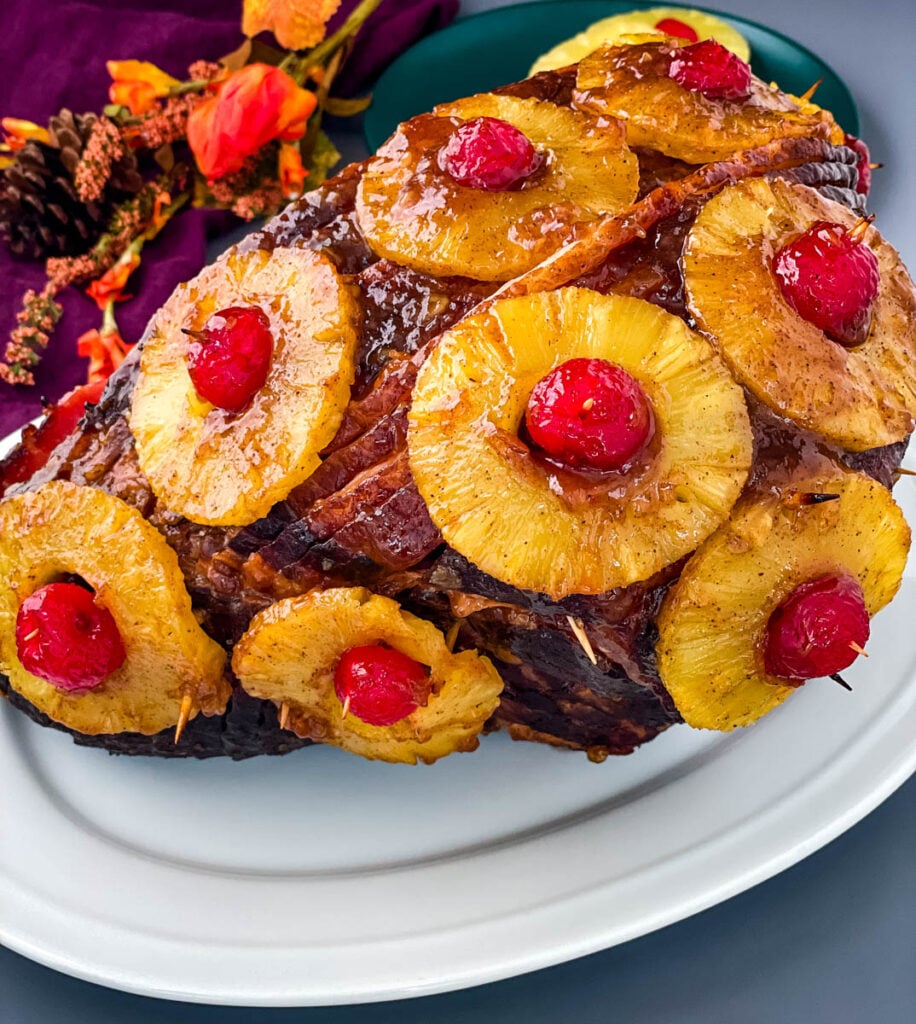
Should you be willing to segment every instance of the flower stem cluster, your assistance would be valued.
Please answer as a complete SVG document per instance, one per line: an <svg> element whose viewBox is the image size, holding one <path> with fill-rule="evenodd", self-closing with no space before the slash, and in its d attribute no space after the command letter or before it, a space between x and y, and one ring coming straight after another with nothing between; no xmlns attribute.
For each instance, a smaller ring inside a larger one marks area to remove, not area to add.
<svg viewBox="0 0 916 1024"><path fill-rule="evenodd" d="M361 109L359 101L332 101L329 89L352 45L355 34L381 0L362 0L334 33L326 35L327 23L340 4L335 0L291 0L283 5L244 0L243 29L249 38L241 48L220 62L201 59L190 65L187 79L181 82L150 62L133 59L106 62L112 80L103 114L75 120L69 113L71 149L79 156L67 164L77 202L96 211L93 223L99 224L98 208L109 213L104 229L86 248L46 259L46 287L26 295L0 367L0 379L15 384L34 384L34 373L62 311L54 297L65 287L89 285L87 292L103 313L102 327L84 332L78 342L79 353L89 358L89 379L96 380L117 368L127 348L114 319L114 303L125 300L128 279L140 263L140 250L185 203L229 209L244 220L271 216L306 189L321 183L339 156L320 126L324 106L343 116ZM54 133L27 121L4 118L0 160L10 164L29 138L56 147ZM119 200L118 161L135 158L147 182L134 195ZM285 49L275 65L253 59L252 35L271 30ZM157 163L162 173L150 179L150 172Z"/></svg>

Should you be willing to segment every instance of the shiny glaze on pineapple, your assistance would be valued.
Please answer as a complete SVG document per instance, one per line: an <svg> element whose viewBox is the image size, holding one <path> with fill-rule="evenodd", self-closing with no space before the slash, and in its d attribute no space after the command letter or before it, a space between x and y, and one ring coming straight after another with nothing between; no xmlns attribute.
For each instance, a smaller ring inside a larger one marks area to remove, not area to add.
<svg viewBox="0 0 916 1024"><path fill-rule="evenodd" d="M364 295L366 314L355 398L319 472L265 518L243 530L196 526L158 507L136 463L125 417L137 368L133 357L117 372L100 406L89 414L85 429L64 443L32 483L59 477L103 487L141 510L162 530L175 550L206 629L230 641L242 633L255 612L281 597L300 593L312 587L369 583L378 593L398 595L406 607L446 628L453 620L449 596L473 595L487 603L463 622L459 643L506 654L500 668L507 682L497 721L523 735L528 729L589 750L596 757L628 751L679 718L655 673L653 621L666 588L682 568L676 563L651 580L603 596L567 598L560 602L508 587L482 574L440 541L404 464L404 421L412 382L432 339L492 291L495 286L405 272L375 260L358 230L353 203L362 166L355 164L293 204L263 231L247 237L240 247L302 246L324 252ZM604 264L574 283L646 298L683 316L683 290L677 260L696 208L684 207L641 239L617 249ZM767 487L763 475L772 471L786 476L797 466L815 466L828 457L866 471L888 487L905 445L853 455L841 452L749 401L757 453L750 486ZM779 173L815 186L845 188L854 182L854 154L838 149L821 161ZM499 92L568 102L575 83L569 72L543 75ZM688 170L684 163L644 150L640 152L641 195ZM581 618L603 663L593 667L569 629L567 614ZM558 476L558 485L574 495L592 482ZM367 493L379 498L374 519L360 515Z"/></svg>
<svg viewBox="0 0 916 1024"><path fill-rule="evenodd" d="M620 48L610 56L605 65L605 88L622 86L647 79L668 77L671 62L680 48L672 46L660 46L656 41L635 46ZM756 79L752 79L747 96L735 99L707 97L710 103L721 104L723 111L736 106L757 106L788 111L797 110L796 104L786 97L780 97L764 83ZM574 92L574 100L588 110L589 95L601 93L601 87Z"/></svg>

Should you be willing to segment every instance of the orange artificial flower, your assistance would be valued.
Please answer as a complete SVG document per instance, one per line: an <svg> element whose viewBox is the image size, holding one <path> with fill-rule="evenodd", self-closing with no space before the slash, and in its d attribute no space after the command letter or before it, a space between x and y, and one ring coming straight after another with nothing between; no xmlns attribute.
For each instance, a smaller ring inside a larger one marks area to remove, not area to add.
<svg viewBox="0 0 916 1024"><path fill-rule="evenodd" d="M340 0L243 0L242 32L250 38L265 30L271 31L284 49L294 50L311 49L325 37L327 22L340 6Z"/></svg>
<svg viewBox="0 0 916 1024"><path fill-rule="evenodd" d="M17 152L23 148L29 140L34 140L48 144L50 139L48 130L31 121L9 117L4 117L0 122L4 135L2 148L9 152Z"/></svg>
<svg viewBox="0 0 916 1024"><path fill-rule="evenodd" d="M79 355L90 360L88 369L87 384L106 380L123 362L132 346L123 340L116 329L102 332L94 328L80 336L77 341L77 350Z"/></svg>
<svg viewBox="0 0 916 1024"><path fill-rule="evenodd" d="M305 180L309 173L302 162L299 146L284 142L280 147L278 162L278 175L282 191L285 197L291 199L298 197L303 191Z"/></svg>
<svg viewBox="0 0 916 1024"><path fill-rule="evenodd" d="M208 180L212 181L238 171L249 157L273 140L294 141L303 137L309 117L316 107L316 96L301 87L284 71L266 64L256 63L242 67L221 82L215 95L204 100L195 107L188 118L187 137L199 168Z"/></svg>
<svg viewBox="0 0 916 1024"><path fill-rule="evenodd" d="M113 80L109 90L109 97L112 103L127 106L133 115L139 115L154 109L157 99L167 96L171 89L181 84L178 80L169 75L149 62L134 60L108 61L106 67Z"/></svg>
<svg viewBox="0 0 916 1024"><path fill-rule="evenodd" d="M86 294L95 301L99 309L103 311L109 302L123 301L126 297L122 293L132 272L138 267L141 261L139 255L128 250L113 266L98 279L92 282L86 290Z"/></svg>

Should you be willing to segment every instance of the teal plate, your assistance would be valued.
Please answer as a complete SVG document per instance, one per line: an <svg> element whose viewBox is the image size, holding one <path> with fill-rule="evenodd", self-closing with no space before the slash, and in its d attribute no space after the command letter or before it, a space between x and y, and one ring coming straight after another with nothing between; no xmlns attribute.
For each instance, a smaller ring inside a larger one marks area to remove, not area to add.
<svg viewBox="0 0 916 1024"><path fill-rule="evenodd" d="M505 7L460 19L451 26L426 38L401 56L388 69L377 83L372 104L364 116L364 132L370 151L375 151L403 120L428 110L439 103L482 92L524 78L537 56L601 18L642 7L658 6L660 0L642 3L629 0L551 0ZM776 81L784 91L799 95L821 78L816 100L831 111L847 132L858 134L859 121L856 106L844 82L819 57L782 34L745 19L710 11L733 25L748 40L752 53L751 64L755 73L766 81Z"/></svg>

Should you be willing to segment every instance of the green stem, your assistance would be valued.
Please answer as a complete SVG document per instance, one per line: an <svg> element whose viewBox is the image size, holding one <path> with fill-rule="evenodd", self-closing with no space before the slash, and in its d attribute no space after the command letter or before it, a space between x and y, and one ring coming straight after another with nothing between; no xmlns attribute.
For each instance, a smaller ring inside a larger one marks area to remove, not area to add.
<svg viewBox="0 0 916 1024"><path fill-rule="evenodd" d="M330 86L346 54L343 49L339 49L330 59L327 68L325 79L315 92L317 102L315 112L309 120L306 133L300 144L300 153L306 166L310 165L313 154L321 128L324 104L327 98Z"/></svg>
<svg viewBox="0 0 916 1024"><path fill-rule="evenodd" d="M115 317L114 310L115 305L114 301L110 301L106 305L103 312L103 316L100 331L101 334L119 333L118 325Z"/></svg>
<svg viewBox="0 0 916 1024"><path fill-rule="evenodd" d="M189 80L169 89L168 96L178 96L190 93L203 91L212 83L208 80Z"/></svg>
<svg viewBox="0 0 916 1024"><path fill-rule="evenodd" d="M303 84L306 69L308 65L306 61L302 60L296 51L291 51L287 55L278 65L278 69L287 73L299 84Z"/></svg>
<svg viewBox="0 0 916 1024"><path fill-rule="evenodd" d="M354 9L341 27L331 36L326 39L305 56L309 65L321 64L354 34L379 5L382 0L364 0Z"/></svg>
<svg viewBox="0 0 916 1024"><path fill-rule="evenodd" d="M181 194L169 204L162 209L158 222L150 226L147 230L131 243L131 248L139 243L138 247L134 251L139 252L145 242L156 237L175 213L191 199L189 191Z"/></svg>

